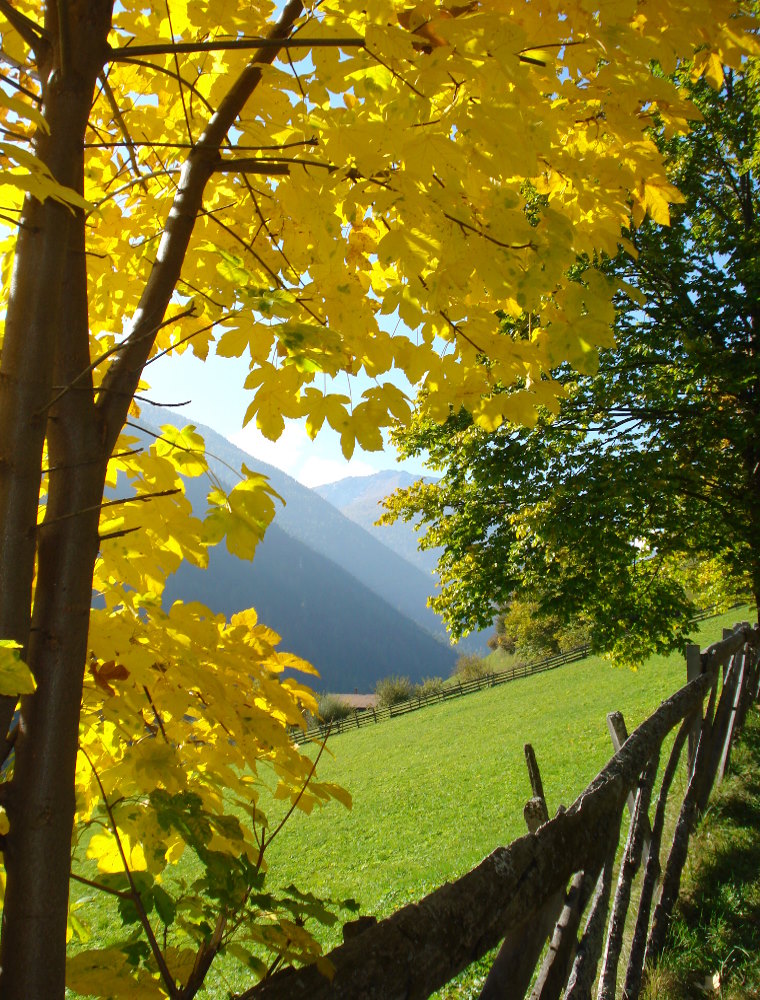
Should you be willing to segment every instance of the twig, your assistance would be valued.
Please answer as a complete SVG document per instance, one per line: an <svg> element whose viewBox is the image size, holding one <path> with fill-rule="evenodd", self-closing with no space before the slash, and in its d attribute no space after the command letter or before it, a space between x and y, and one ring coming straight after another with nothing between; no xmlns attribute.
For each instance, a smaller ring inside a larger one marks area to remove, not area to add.
<svg viewBox="0 0 760 1000"><path fill-rule="evenodd" d="M162 718L156 706L146 685L143 685L143 690L150 705L154 713L155 718L165 742L169 743Z"/></svg>
<svg viewBox="0 0 760 1000"><path fill-rule="evenodd" d="M167 965L154 933L128 863L113 812L100 777L87 751L80 745L79 749L89 764L98 785L117 845L124 869L131 891L131 899L137 911L139 918L147 937L166 989L172 1000L181 1000L181 994L177 989L175 981Z"/></svg>
<svg viewBox="0 0 760 1000"><path fill-rule="evenodd" d="M281 830L294 811L307 788L315 772L326 745L332 726L330 722L323 741L321 742L319 751L313 763L309 773L302 786L298 794L292 803L289 809L274 831L271 836L267 839L263 830L261 837L261 845L256 865L256 869L258 872L263 861L264 852Z"/></svg>
<svg viewBox="0 0 760 1000"><path fill-rule="evenodd" d="M127 125L104 70L99 75L99 79L115 120L123 137L128 150L128 155L137 181L142 183L145 189L147 184L142 177L137 159L135 146L128 129Z"/></svg>
<svg viewBox="0 0 760 1000"><path fill-rule="evenodd" d="M132 497L123 498L101 502L100 504L93 505L44 521L37 526L38 530L50 526L59 522L101 509L124 504L136 502L145 502L158 497L174 495L182 492L181 488L175 488L147 494L136 495Z"/></svg>
<svg viewBox="0 0 760 1000"><path fill-rule="evenodd" d="M0 73L0 78L7 84L21 93L28 97L39 105L42 101L41 96L29 90L3 73Z"/></svg>
<svg viewBox="0 0 760 1000"><path fill-rule="evenodd" d="M241 158L235 159L220 160L214 169L220 173L228 172L249 173L266 176L281 176L290 174L290 163L275 163L266 161L261 158ZM299 161L289 161L294 164Z"/></svg>
<svg viewBox="0 0 760 1000"><path fill-rule="evenodd" d="M200 92L192 81L188 81L183 77L170 69L148 61L135 58L124 58L119 61L124 63L141 66L165 75L177 81L179 85L185 87L195 96L199 99L210 113L213 114L214 108L206 98ZM187 146L173 143L157 143L145 142L140 145L157 146L176 146L179 148L194 148L194 144L187 143Z"/></svg>
<svg viewBox="0 0 760 1000"><path fill-rule="evenodd" d="M365 44L364 39L357 36L341 38L312 39L293 37L284 39L261 36L239 39L202 42L182 42L171 44L161 43L111 48L108 54L109 61L117 61L136 56L178 54L182 53L193 54L204 52L265 49L270 48L363 48Z"/></svg>
<svg viewBox="0 0 760 1000"><path fill-rule="evenodd" d="M130 528L111 532L99 535L99 542L125 536L136 531L142 530L140 526Z"/></svg>
<svg viewBox="0 0 760 1000"><path fill-rule="evenodd" d="M173 54L179 89L179 93L185 120L189 139L192 144L193 138L192 131L184 94L180 72L178 53L175 49ZM172 46L176 44L170 9L169 0L164 0L172 43Z"/></svg>
<svg viewBox="0 0 760 1000"><path fill-rule="evenodd" d="M8 21L16 30L25 42L34 50L38 49L41 41L49 44L49 36L44 28L14 8L8 0L0 0L0 13L3 13Z"/></svg>
<svg viewBox="0 0 760 1000"><path fill-rule="evenodd" d="M443 214L445 218L454 223L464 230L468 230L490 242L502 248L510 250L536 249L535 245L531 242L523 244L510 244L499 240L480 229L466 222L455 217L444 211Z"/></svg>
<svg viewBox="0 0 760 1000"><path fill-rule="evenodd" d="M426 96L390 66L375 52L369 49L364 49L370 57L374 59L382 66L391 73L391 75L405 85L424 101Z"/></svg>
<svg viewBox="0 0 760 1000"><path fill-rule="evenodd" d="M70 878L78 882L103 892L125 899L132 900L132 895L131 891L119 890L86 878L71 871Z"/></svg>
<svg viewBox="0 0 760 1000"><path fill-rule="evenodd" d="M50 401L34 415L38 416L49 409L82 379L92 372L97 366L109 357L119 352L127 347L127 341L123 341L99 355L67 385L62 388ZM194 314L195 308L192 304L187 309L164 320L155 327L145 332L142 337L147 339L169 324Z"/></svg>

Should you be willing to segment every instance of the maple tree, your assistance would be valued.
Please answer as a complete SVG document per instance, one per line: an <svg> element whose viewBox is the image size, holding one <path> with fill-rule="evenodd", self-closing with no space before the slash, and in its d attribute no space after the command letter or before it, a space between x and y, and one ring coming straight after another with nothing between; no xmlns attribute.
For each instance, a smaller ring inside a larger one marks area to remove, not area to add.
<svg viewBox="0 0 760 1000"><path fill-rule="evenodd" d="M730 71L719 89L691 79L687 67L676 80L699 108L700 118L687 136L656 132L671 179L684 197L666 230L645 219L631 236L636 259L625 252L603 266L636 289L636 297L618 297L614 348L602 351L598 371L582 376L566 367L555 373L567 390L556 415L545 410L534 429L505 424L492 434L479 427L464 409L441 426L420 415L399 437L404 452L429 454L433 467L444 474L435 487L423 482L392 498L390 507L399 516L422 519L429 531L422 544L445 548L440 564L444 588L434 602L457 632L489 625L496 609L507 609L497 624L505 642L516 635L520 643L583 621L591 627L594 646L633 664L653 650L667 651L686 641L696 608L751 597L760 607L760 565L755 544L760 523L760 440L758 275L760 190L756 174L760 142L760 65L749 58L738 72Z"/></svg>
<svg viewBox="0 0 760 1000"><path fill-rule="evenodd" d="M595 273L576 281L571 268L579 256L614 251L631 212L663 221L676 194L644 129L655 113L676 130L686 128L690 103L650 68L654 60L670 71L684 53L714 82L753 45L747 22L729 0L638 4L533 3L331 2L248 2L64 0L0 0L0 93L5 314L0 369L0 714L7 763L0 794L5 882L0 994L31 999L63 996L66 936L81 926L75 909L67 916L71 877L115 897L126 931L111 949L85 948L69 963L69 985L87 993L191 998L222 949L257 968L256 946L269 945L279 962L316 957L318 950L302 925L318 903L296 893L277 901L262 891L266 847L274 834L260 806L260 775L268 767L277 778L276 795L302 810L345 792L314 779L312 759L297 752L287 734L314 697L281 672L304 664L277 650L278 638L247 611L226 622L198 605L161 606L163 580L185 558L203 566L214 543L250 559L276 505L267 482L248 472L228 495L211 482L206 517L193 517L180 477L209 474L195 430L166 428L148 448L132 432L155 358L187 350L247 358L248 416L274 439L289 418L304 417L313 436L326 422L340 433L344 453L382 446L382 427L409 416L410 402L387 375L394 369L425 385L427 413L443 420L452 405L466 404L484 426L531 416L561 390L548 373L562 360L584 367L609 340L611 287ZM72 866L72 827L101 871L89 880ZM171 873L183 852L193 853L201 874L188 885ZM371 378L360 398L335 390L335 376ZM497 307L523 324L525 335L504 336ZM517 377L525 386L509 397L490 390Z"/></svg>

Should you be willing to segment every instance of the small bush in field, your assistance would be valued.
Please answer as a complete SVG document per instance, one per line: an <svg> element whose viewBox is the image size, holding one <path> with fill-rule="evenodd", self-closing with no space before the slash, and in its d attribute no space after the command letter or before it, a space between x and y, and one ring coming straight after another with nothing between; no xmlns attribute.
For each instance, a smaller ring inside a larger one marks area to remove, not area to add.
<svg viewBox="0 0 760 1000"><path fill-rule="evenodd" d="M458 659L454 669L453 676L462 681L471 681L488 675L493 672L492 669L486 660L474 654L465 654Z"/></svg>
<svg viewBox="0 0 760 1000"><path fill-rule="evenodd" d="M444 682L442 678L438 677L431 677L429 678L424 678L421 683L417 684L414 689L414 695L418 697L423 698L439 694L444 690Z"/></svg>
<svg viewBox="0 0 760 1000"><path fill-rule="evenodd" d="M413 694L413 687L409 677L392 675L378 681L375 690L377 698L377 704L379 708L390 707L401 702L409 700Z"/></svg>
<svg viewBox="0 0 760 1000"><path fill-rule="evenodd" d="M332 694L326 694L321 697L319 701L318 710L319 719L325 723L330 723L335 722L347 717L352 711L351 706L337 696Z"/></svg>

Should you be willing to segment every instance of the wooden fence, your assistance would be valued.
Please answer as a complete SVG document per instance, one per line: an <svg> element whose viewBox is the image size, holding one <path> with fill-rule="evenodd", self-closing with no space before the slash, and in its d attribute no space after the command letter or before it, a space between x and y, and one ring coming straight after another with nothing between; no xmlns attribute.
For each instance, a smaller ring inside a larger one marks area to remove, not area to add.
<svg viewBox="0 0 760 1000"><path fill-rule="evenodd" d="M628 737L622 717L616 712L608 718L615 754L577 800L549 820L538 767L531 749L525 747L533 794L524 810L529 833L494 852L469 873L377 923L368 917L344 927L344 943L327 955L335 971L331 981L312 966L281 971L239 996L238 1000L408 1000L428 997L477 959L502 944L481 993L481 1000L522 1000L533 983L530 1000L589 999L598 974L597 1000L610 1000L617 995L637 1000L648 965L655 964L664 944L694 824L728 765L732 743L760 687L760 629L744 622L725 632L723 639L701 652L695 645L687 649L687 682ZM677 809L672 847L662 852L666 810L684 746L686 750L686 791ZM625 808L631 815L613 894L613 875ZM631 950L625 969L620 968L623 934L626 923L631 931ZM661 780L656 782L664 741L674 729L676 738L664 761ZM641 868L635 913L630 908L633 878ZM550 944L536 976L536 967L548 939Z"/></svg>
<svg viewBox="0 0 760 1000"><path fill-rule="evenodd" d="M543 659L513 666L502 671L496 671L466 682L458 681L438 691L424 696L416 695L393 706L376 709L354 710L347 716L329 723L318 723L307 728L306 732L295 726L291 728L291 738L297 743L320 740L357 728L378 723L432 705L488 688L537 674L585 659L591 651L590 644L582 644L566 652L552 655ZM694 614L694 622L702 621L726 610L718 605L712 605ZM734 608L747 606L738 603Z"/></svg>
<svg viewBox="0 0 760 1000"><path fill-rule="evenodd" d="M532 663L520 664L502 671L495 671L469 681L455 681L448 686L427 695L417 695L395 705L378 709L354 710L350 715L329 724L322 723L309 727L305 732L293 726L291 733L293 740L300 743L316 739L321 740L349 730L375 724L435 704L556 668L563 665L579 661L589 656L590 646L585 644L564 653L560 653Z"/></svg>

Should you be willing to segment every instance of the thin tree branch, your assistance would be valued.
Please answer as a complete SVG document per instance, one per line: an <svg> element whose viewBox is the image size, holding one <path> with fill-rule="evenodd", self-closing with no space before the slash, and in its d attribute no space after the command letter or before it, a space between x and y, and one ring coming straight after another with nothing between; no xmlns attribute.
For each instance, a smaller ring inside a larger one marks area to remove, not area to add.
<svg viewBox="0 0 760 1000"><path fill-rule="evenodd" d="M44 407L39 410L38 414L52 407L58 400L75 386L80 380L88 375L101 363L109 357L123 350L127 346L126 342L121 342L103 353L93 360L88 367L67 385L60 389L57 395ZM173 322L194 314L194 306L190 305L187 309L164 320L154 329L147 331L142 335L146 338L154 336L160 329Z"/></svg>
<svg viewBox="0 0 760 1000"><path fill-rule="evenodd" d="M143 690L152 709L158 726L163 736L164 742L169 743L162 718L153 700L149 690L146 685L143 685Z"/></svg>
<svg viewBox="0 0 760 1000"><path fill-rule="evenodd" d="M179 88L179 93L185 119L189 140L193 144L193 138L192 131L184 94L180 72L178 52L175 50L173 54L176 74ZM172 46L176 44L170 9L169 0L164 0L172 43Z"/></svg>
<svg viewBox="0 0 760 1000"><path fill-rule="evenodd" d="M147 938L166 989L172 1000L181 1000L181 993L177 990L176 983L167 965L154 933L128 863L112 808L99 775L87 751L80 745L79 749L88 762L98 785L116 842L123 866L131 891L131 898L136 909L142 926Z"/></svg>
<svg viewBox="0 0 760 1000"><path fill-rule="evenodd" d="M132 893L128 891L116 889L89 879L83 876L77 874L72 871L70 874L71 879L95 889L118 897L119 898L130 900L132 899Z"/></svg>
<svg viewBox="0 0 760 1000"><path fill-rule="evenodd" d="M136 58L125 58L120 61L127 64L138 65L177 80L178 84L185 87L195 96L197 96L212 116L214 112L214 108L210 103L197 89L194 83L186 79L174 71L166 67L161 66L154 63ZM145 145L163 145L159 143L145 143ZM194 144L188 144L187 148L194 148ZM174 145L167 142L165 145Z"/></svg>
<svg viewBox="0 0 760 1000"><path fill-rule="evenodd" d="M268 839L262 829L261 845L256 866L258 872L263 861L264 853L266 849L280 832L298 805L310 782L315 772L322 755L325 749L332 726L331 722L320 745L320 749L302 786L287 812Z"/></svg>
<svg viewBox="0 0 760 1000"><path fill-rule="evenodd" d="M202 207L206 185L213 173L220 149L245 105L262 80L265 66L272 63L283 46L291 37L296 22L303 11L302 0L288 0L280 18L270 31L265 45L258 46L251 59L231 86L188 157L166 223L157 255L135 313L132 330L126 341L127 347L112 364L102 383L104 391L98 405L106 428L106 444L116 440L126 415L124 398L107 392L112 390L129 395L135 391L144 365L150 355L153 339L145 333L160 324L176 287L198 215Z"/></svg>
<svg viewBox="0 0 760 1000"><path fill-rule="evenodd" d="M142 530L141 526L136 526L127 529L115 531L100 535L98 539L100 542L126 536L131 533Z"/></svg>
<svg viewBox="0 0 760 1000"><path fill-rule="evenodd" d="M28 97L39 105L42 101L41 96L31 91L24 87L19 83L15 81L4 73L0 73L0 78L7 84L21 93Z"/></svg>
<svg viewBox="0 0 760 1000"><path fill-rule="evenodd" d="M363 48L365 44L364 39L357 36L341 38L310 39L306 38L291 38L279 39L270 35L249 38L202 42L181 42L172 44L162 43L111 48L108 57L109 61L118 61L136 56L178 54L184 53L191 54L218 51L252 50L300 48Z"/></svg>
<svg viewBox="0 0 760 1000"><path fill-rule="evenodd" d="M230 152L241 151L255 151L266 152L306 146L319 147L319 142L316 138L306 139L279 144L264 145L238 144L229 147ZM132 145L136 147L162 148L190 150L195 148L195 143L185 142L157 142L132 140ZM84 148L96 148L100 149L119 148L127 144L123 139L114 141L105 141L94 143L84 143ZM4 78L2 73L0 77Z"/></svg>
<svg viewBox="0 0 760 1000"><path fill-rule="evenodd" d="M141 175L137 159L135 146L130 134L125 120L119 107L112 89L108 81L105 71L102 71L99 75L99 79L119 130L124 138L124 143L127 147L129 159L137 179L145 184Z"/></svg>
<svg viewBox="0 0 760 1000"><path fill-rule="evenodd" d="M49 44L49 36L45 29L34 21L14 8L8 0L0 0L0 13L4 14L7 20L29 46L36 51L42 42Z"/></svg>
<svg viewBox="0 0 760 1000"><path fill-rule="evenodd" d="M277 163L266 161L261 158L241 158L236 160L234 159L220 160L214 171L222 173L227 172L250 173L267 176L281 176L290 174L290 164L298 161L291 161L287 163Z"/></svg>
<svg viewBox="0 0 760 1000"><path fill-rule="evenodd" d="M39 530L48 527L59 522L83 515L99 509L101 510L113 506L136 502L146 502L155 498L174 495L182 492L181 488L172 488L174 489L160 491L107 501L44 521L36 527ZM112 536L101 536L101 538Z"/></svg>
<svg viewBox="0 0 760 1000"><path fill-rule="evenodd" d="M468 230L499 247L510 250L536 249L535 245L531 242L523 244L509 244L499 240L480 229L466 222L455 217L444 211L443 213L444 217L464 230Z"/></svg>

